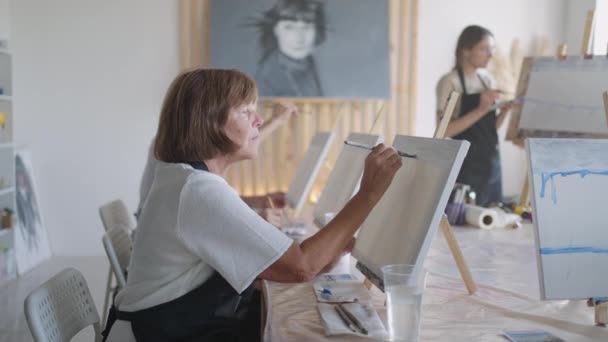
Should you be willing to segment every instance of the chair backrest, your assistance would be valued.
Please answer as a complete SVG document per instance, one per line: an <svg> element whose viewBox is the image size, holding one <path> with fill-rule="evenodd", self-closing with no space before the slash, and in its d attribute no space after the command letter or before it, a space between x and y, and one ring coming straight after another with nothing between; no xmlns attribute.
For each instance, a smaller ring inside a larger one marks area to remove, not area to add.
<svg viewBox="0 0 608 342"><path fill-rule="evenodd" d="M116 227L121 227L128 232L132 231L135 227L135 223L133 215L129 211L127 207L123 201L118 199L104 205L99 208L100 216L103 224L106 231Z"/></svg>
<svg viewBox="0 0 608 342"><path fill-rule="evenodd" d="M102 242L110 263L113 273L117 280L117 284L119 288L124 288L126 285L126 281L125 272L129 264L132 252L132 243L128 234L127 231L120 227L114 227L107 231L102 238Z"/></svg>
<svg viewBox="0 0 608 342"><path fill-rule="evenodd" d="M25 313L29 328L36 342L68 342L80 331L92 324L95 331L95 342L101 342L100 319L85 279L81 273L75 269L69 267L53 277L29 294L25 301Z"/></svg>

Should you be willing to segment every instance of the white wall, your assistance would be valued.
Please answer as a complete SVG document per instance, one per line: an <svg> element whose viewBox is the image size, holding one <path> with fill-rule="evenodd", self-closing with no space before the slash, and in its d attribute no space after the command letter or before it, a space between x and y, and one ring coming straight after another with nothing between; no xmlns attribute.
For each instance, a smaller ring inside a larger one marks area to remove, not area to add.
<svg viewBox="0 0 608 342"><path fill-rule="evenodd" d="M8 39L10 36L10 29L9 6L9 0L0 0L0 40Z"/></svg>
<svg viewBox="0 0 608 342"><path fill-rule="evenodd" d="M155 132L159 110L166 89L178 70L178 1L156 0L11 0L11 44L14 55L14 92L17 146L31 148L41 209L54 254L86 255L103 254L101 239L103 231L98 214L99 205L116 198L122 198L131 209L135 209L138 201L138 186L149 142Z"/></svg>
<svg viewBox="0 0 608 342"><path fill-rule="evenodd" d="M607 55L608 51L608 0L596 0L595 15L594 50L594 55Z"/></svg>
<svg viewBox="0 0 608 342"><path fill-rule="evenodd" d="M565 0L513 0L509 1L491 0L421 0L419 10L419 43L418 47L416 135L432 136L435 126L435 115L436 109L435 86L440 77L451 69L454 63L454 52L458 36L464 27L471 24L477 24L488 28L493 32L498 46L502 49L508 51L514 38L518 38L525 53L529 52L535 38L546 36L553 48L563 39L565 31L564 22L566 4ZM503 171L503 188L506 196L520 193L524 177L524 154L521 149L503 140L501 144ZM508 124L506 121L501 130L502 137Z"/></svg>
<svg viewBox="0 0 608 342"><path fill-rule="evenodd" d="M567 55L580 55L587 16L587 11L595 9L596 4L596 0L569 0L567 3L567 12L565 21L566 27L566 37L565 41L568 46Z"/></svg>

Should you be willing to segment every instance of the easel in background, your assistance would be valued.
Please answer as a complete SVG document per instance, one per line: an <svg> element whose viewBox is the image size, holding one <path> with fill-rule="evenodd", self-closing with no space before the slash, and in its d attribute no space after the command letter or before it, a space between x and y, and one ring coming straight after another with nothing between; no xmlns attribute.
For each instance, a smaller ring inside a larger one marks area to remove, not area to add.
<svg viewBox="0 0 608 342"><path fill-rule="evenodd" d="M594 11L590 10L587 14L584 32L580 53L584 59L593 59L593 54L591 50L594 21ZM588 305L594 307L595 312L594 319L596 325L605 326L608 324L608 298L592 298L588 300ZM526 59L521 73L516 96L523 97L527 89L532 63L532 59ZM519 204L520 209L529 208L531 195L529 183L529 176L527 172L525 178ZM522 146L524 138L535 136L534 133L520 136L515 130L509 131L508 139L512 140L516 145ZM566 61L568 58L566 54L567 47L566 44L561 44L558 48L556 57L558 61ZM608 123L608 92L603 91L603 99L604 109L606 113L606 123ZM593 137L600 138L604 136L599 134L589 134ZM567 134L562 137L576 136ZM521 112L517 112L516 117L517 119Z"/></svg>
<svg viewBox="0 0 608 342"><path fill-rule="evenodd" d="M608 301L602 301L604 302L598 300L590 299L588 303L589 305L594 307L595 311L594 319L596 325L605 326L608 324ZM608 126L608 91L603 92L603 101L605 109L606 115L606 121Z"/></svg>
<svg viewBox="0 0 608 342"><path fill-rule="evenodd" d="M588 59L593 58L592 45L592 39L594 28L594 9L587 12L580 53L583 58ZM516 97L520 98L524 98L527 87L533 62L530 58L526 58L522 66L520 77L517 88ZM530 207L530 192L528 174L529 173L525 172L524 181L518 206L515 212L519 214ZM525 137L519 137L513 128L512 123L520 120L513 120L513 116L512 118L509 131L507 135L507 139L511 140L514 144L523 148ZM565 61L567 58L567 45L563 43L558 46L556 53L556 57L558 61ZM521 112L511 114L519 117ZM604 96L604 104L608 100Z"/></svg>
<svg viewBox="0 0 608 342"><path fill-rule="evenodd" d="M440 228L444 235L447 243L454 258L460 274L470 295L474 294L476 292L477 288L461 250L453 232L453 230L447 219L447 217L444 213L440 223ZM457 102L461 94L453 91L449 96L446 105L443 116L434 135L434 138L439 139L443 139L449 123L453 114ZM367 278L364 284L370 290L372 283Z"/></svg>

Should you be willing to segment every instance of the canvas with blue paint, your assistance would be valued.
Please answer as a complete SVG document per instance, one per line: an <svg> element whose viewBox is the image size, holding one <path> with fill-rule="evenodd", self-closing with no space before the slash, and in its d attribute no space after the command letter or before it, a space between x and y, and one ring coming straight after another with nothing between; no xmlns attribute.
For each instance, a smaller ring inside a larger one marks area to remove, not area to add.
<svg viewBox="0 0 608 342"><path fill-rule="evenodd" d="M531 182L536 249L538 260L541 296L544 299L583 299L608 295L608 210L608 139L527 139L526 146L529 163L529 178Z"/></svg>

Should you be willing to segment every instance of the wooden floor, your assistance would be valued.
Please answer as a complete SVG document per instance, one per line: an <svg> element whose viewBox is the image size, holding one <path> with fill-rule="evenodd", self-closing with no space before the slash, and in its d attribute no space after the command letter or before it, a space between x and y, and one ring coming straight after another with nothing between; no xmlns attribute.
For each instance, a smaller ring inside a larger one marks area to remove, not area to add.
<svg viewBox="0 0 608 342"><path fill-rule="evenodd" d="M51 277L65 268L72 267L83 273L90 289L100 316L103 304L106 286L108 267L107 257L103 256L93 256L91 257L55 257L42 263L32 270L18 278L0 285L0 342L33 341L24 316L23 304L26 297L30 292ZM83 341L93 341L93 328L88 328L76 336L72 341L76 342Z"/></svg>

